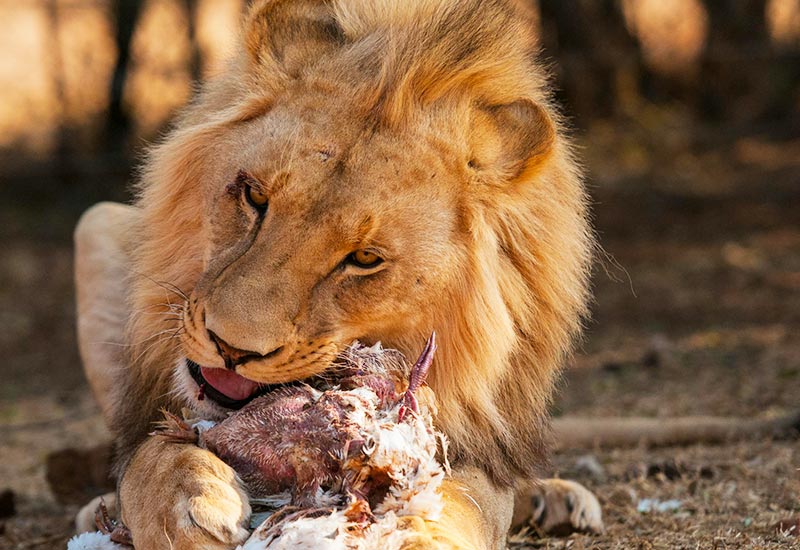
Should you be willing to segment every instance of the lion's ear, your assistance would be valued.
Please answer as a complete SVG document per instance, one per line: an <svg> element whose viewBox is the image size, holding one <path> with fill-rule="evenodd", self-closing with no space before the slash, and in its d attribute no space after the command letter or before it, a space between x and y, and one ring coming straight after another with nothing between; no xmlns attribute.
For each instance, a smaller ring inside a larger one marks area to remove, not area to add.
<svg viewBox="0 0 800 550"><path fill-rule="evenodd" d="M503 181L522 181L534 174L539 166L548 158L554 146L556 133L553 121L544 108L530 100L524 99L507 104L480 107L474 114L471 141L471 166L478 171L488 172Z"/></svg>
<svg viewBox="0 0 800 550"><path fill-rule="evenodd" d="M345 40L343 31L336 21L330 2L325 0L258 0L250 8L245 25L245 46L252 61L259 65L279 65L289 76L294 76L304 67L312 63L329 51L342 45Z"/></svg>

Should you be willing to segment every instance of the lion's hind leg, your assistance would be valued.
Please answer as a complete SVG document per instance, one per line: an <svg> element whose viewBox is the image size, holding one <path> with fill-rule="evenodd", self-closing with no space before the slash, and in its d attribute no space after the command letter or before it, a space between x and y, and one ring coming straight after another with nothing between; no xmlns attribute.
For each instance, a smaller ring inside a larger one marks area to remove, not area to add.
<svg viewBox="0 0 800 550"><path fill-rule="evenodd" d="M129 248L137 211L134 207L106 202L95 205L83 214L74 232L75 256L75 275L77 306L78 341L85 374L95 398L100 407L107 425L111 419L114 400L113 391L117 374L122 368L125 346L124 334L128 316L126 300L128 293L127 282L130 276Z"/></svg>
<svg viewBox="0 0 800 550"><path fill-rule="evenodd" d="M118 373L122 367L124 355L124 332L128 316L126 303L129 262L128 249L136 214L136 208L114 203L98 203L83 214L74 232L75 256L75 277L77 304L78 341L85 374L94 397L102 412L106 425L110 424L114 406L114 391ZM111 517L117 517L116 493L109 493L93 500L81 509L76 518L76 532L96 531L95 515L102 498Z"/></svg>
<svg viewBox="0 0 800 550"><path fill-rule="evenodd" d="M560 479L545 479L536 482L518 491L516 495L512 533L524 527L530 527L534 532L545 535L565 536L575 532L594 534L600 534L604 532L601 507L595 495L577 482Z"/></svg>

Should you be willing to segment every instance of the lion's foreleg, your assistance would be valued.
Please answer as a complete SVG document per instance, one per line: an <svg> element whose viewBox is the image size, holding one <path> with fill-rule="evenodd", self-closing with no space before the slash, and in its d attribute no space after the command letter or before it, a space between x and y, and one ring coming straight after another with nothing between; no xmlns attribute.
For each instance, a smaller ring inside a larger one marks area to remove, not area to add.
<svg viewBox="0 0 800 550"><path fill-rule="evenodd" d="M513 508L513 490L500 488L490 481L484 472L473 468L461 468L453 471L453 477L444 481L440 490L444 503L442 517L437 521L425 521L418 518L403 518L402 529L414 531L415 535L410 543L403 548L425 550L498 550L505 549L508 529L510 525Z"/></svg>

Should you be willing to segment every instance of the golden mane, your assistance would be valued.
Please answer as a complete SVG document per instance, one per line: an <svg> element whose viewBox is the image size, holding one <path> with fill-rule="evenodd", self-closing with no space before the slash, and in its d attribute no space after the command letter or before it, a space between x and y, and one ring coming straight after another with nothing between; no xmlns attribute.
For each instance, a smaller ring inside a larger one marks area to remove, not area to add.
<svg viewBox="0 0 800 550"><path fill-rule="evenodd" d="M452 460L475 463L488 471L498 483L511 483L518 476L532 476L544 455L547 430L546 412L559 368L570 349L586 312L589 269L593 244L581 176L546 90L547 77L535 57L537 47L529 22L513 1L494 0L375 0L371 2L296 0L257 1L248 14L242 48L225 73L209 83L163 143L151 151L143 171L136 204L141 208L141 224L134 256L133 314L129 337L133 345L128 381L119 397L118 432L122 456L128 456L162 406L176 408L170 397L171 374L178 352L173 340L146 340L165 329L160 317L151 313L169 312L164 289L152 281L164 282L184 290L192 289L203 271L203 241L208 239L195 188L204 177L202 158L214 158L216 138L227 128L251 119L271 108L295 79L302 79L322 89L349 89L361 112L376 124L401 128L423 108L446 98L490 108L522 102L541 110L543 123L521 139L538 142L535 161L513 169L514 182L500 185L512 173L499 173L460 198L459 215L472 240L464 248L460 278L434 307L441 348L428 382L438 395L440 428L450 437ZM427 337L421 333L406 335L410 348Z"/></svg>

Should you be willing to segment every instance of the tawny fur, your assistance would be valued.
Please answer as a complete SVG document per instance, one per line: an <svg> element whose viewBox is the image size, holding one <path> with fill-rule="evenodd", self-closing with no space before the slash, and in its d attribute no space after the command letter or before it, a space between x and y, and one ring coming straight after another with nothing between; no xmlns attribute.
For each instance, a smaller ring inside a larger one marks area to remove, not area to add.
<svg viewBox="0 0 800 550"><path fill-rule="evenodd" d="M404 0L320 2L257 2L248 15L241 51L223 74L208 84L163 143L151 151L143 172L136 204L142 211L135 248L130 333L132 363L114 415L123 461L141 440L162 406L176 410L181 403L172 398L172 368L181 352L208 366L219 366L201 323L213 319L243 348L262 334L265 348L272 342L285 347L281 361L243 366L240 373L265 383L322 372L340 348L354 338L380 340L412 357L432 328L442 336L437 366L429 381L440 402L439 427L450 437L452 460L477 464L501 484L533 474L544 451L545 412L559 367L579 329L587 298L587 280L592 244L580 174L547 93L545 73L535 59L536 45L527 21L511 3L500 1ZM325 306L312 294L332 267L331 246L339 250L392 233L397 267L372 288L338 280ZM224 203L224 188L243 167L255 175L271 198L271 213L260 232L247 233L253 222ZM167 283L193 295L185 309L181 351L176 339L152 340L161 330L182 328L153 313L169 313L165 289L153 281ZM270 300L271 311L253 312L255 289ZM349 236L339 233L342 226L354 228ZM278 287L291 279L284 295Z"/></svg>

